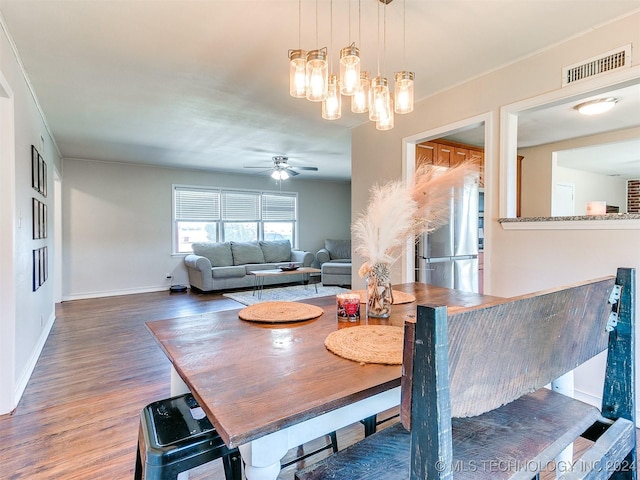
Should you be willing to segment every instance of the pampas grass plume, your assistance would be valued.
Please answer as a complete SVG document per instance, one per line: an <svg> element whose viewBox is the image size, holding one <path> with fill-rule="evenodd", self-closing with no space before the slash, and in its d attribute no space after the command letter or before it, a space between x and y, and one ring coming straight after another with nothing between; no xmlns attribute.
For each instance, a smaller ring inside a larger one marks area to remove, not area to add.
<svg viewBox="0 0 640 480"><path fill-rule="evenodd" d="M376 185L371 188L369 204L366 209L357 219L351 227L355 245L355 252L365 258L366 262L359 270L360 276L366 276L372 266L378 263L393 264L398 258L409 237L434 230L448 222L450 207L456 191L466 183L472 181L476 178L479 166L478 160L474 159L463 162L455 167L445 169L431 165L420 167L415 173L413 181L409 184L399 181L392 181L382 185Z"/></svg>

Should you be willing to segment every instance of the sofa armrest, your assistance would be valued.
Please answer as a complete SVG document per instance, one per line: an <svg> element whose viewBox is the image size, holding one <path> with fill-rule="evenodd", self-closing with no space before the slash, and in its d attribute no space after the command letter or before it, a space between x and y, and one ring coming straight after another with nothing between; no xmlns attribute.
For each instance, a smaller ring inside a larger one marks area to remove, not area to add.
<svg viewBox="0 0 640 480"><path fill-rule="evenodd" d="M310 267L315 258L311 252L300 250L291 250L291 262L300 262L303 267Z"/></svg>
<svg viewBox="0 0 640 480"><path fill-rule="evenodd" d="M191 268L210 275L212 266L210 260L205 257L191 254L184 257L184 262L187 268Z"/></svg>
<svg viewBox="0 0 640 480"><path fill-rule="evenodd" d="M324 263L329 261L331 259L330 254L330 253L327 249L323 248L323 249L319 250L316 255L316 258L320 266Z"/></svg>
<svg viewBox="0 0 640 480"><path fill-rule="evenodd" d="M206 257L205 257L192 254L185 256L184 260L187 270L190 285L204 291L208 291L213 289L212 270L212 266L210 260Z"/></svg>

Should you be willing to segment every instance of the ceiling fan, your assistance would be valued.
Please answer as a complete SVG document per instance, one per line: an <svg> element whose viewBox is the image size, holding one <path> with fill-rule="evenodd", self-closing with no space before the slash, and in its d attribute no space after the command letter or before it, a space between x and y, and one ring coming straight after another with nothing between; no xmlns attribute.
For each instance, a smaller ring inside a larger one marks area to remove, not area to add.
<svg viewBox="0 0 640 480"><path fill-rule="evenodd" d="M284 180L292 176L296 176L300 174L296 170L318 171L318 167L297 166L289 165L288 161L288 157L284 156L272 156L273 165L269 170L269 168L265 171L272 170L271 177L277 180ZM246 166L243 168L258 168L265 169L267 166Z"/></svg>

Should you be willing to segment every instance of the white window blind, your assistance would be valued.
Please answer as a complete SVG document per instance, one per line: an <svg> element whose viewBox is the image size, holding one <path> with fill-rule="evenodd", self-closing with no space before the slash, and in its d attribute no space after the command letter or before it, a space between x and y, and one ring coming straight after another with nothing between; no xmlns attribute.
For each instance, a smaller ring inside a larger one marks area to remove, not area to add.
<svg viewBox="0 0 640 480"><path fill-rule="evenodd" d="M246 192L222 191L222 221L260 221L260 192Z"/></svg>
<svg viewBox="0 0 640 480"><path fill-rule="evenodd" d="M175 219L181 221L202 221L206 222L219 221L221 217L220 198L220 194L219 190L210 190L182 188L176 187L175 192Z"/></svg>
<svg viewBox="0 0 640 480"><path fill-rule="evenodd" d="M295 221L296 217L296 199L295 195L278 195L268 194L264 193L262 197L262 217L263 221Z"/></svg>

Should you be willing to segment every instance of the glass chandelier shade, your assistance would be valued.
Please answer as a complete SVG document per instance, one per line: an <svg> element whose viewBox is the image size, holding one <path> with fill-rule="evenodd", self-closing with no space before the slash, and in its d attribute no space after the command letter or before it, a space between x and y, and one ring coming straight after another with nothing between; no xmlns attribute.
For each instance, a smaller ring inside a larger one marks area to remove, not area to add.
<svg viewBox="0 0 640 480"><path fill-rule="evenodd" d="M414 108L414 72L401 71L395 73L395 113L404 114L412 112Z"/></svg>
<svg viewBox="0 0 640 480"><path fill-rule="evenodd" d="M290 74L290 95L295 98L306 98L306 60L307 52L299 49L289 50Z"/></svg>
<svg viewBox="0 0 640 480"><path fill-rule="evenodd" d="M341 49L340 54L340 76L341 94L348 96L354 95L359 85L360 77L360 68L361 66L359 54L359 50L353 42L350 46Z"/></svg>
<svg viewBox="0 0 640 480"><path fill-rule="evenodd" d="M369 120L378 122L381 118L385 118L389 115L390 101L390 95L387 78L377 76L371 81L370 94L369 116Z"/></svg>
<svg viewBox="0 0 640 480"><path fill-rule="evenodd" d="M327 97L322 103L322 118L329 120L339 119L341 116L342 101L340 91L340 84L337 75L329 75Z"/></svg>
<svg viewBox="0 0 640 480"><path fill-rule="evenodd" d="M354 113L366 113L369 109L370 76L368 72L360 72L360 78L358 87L351 97L351 111Z"/></svg>
<svg viewBox="0 0 640 480"><path fill-rule="evenodd" d="M318 102L324 101L327 95L328 75L328 69L327 54L326 47L321 49L309 51L306 60L306 98L311 101Z"/></svg>
<svg viewBox="0 0 640 480"><path fill-rule="evenodd" d="M390 130L394 128L394 120L393 95L389 95L389 106L386 117L381 117L376 123L376 130Z"/></svg>

